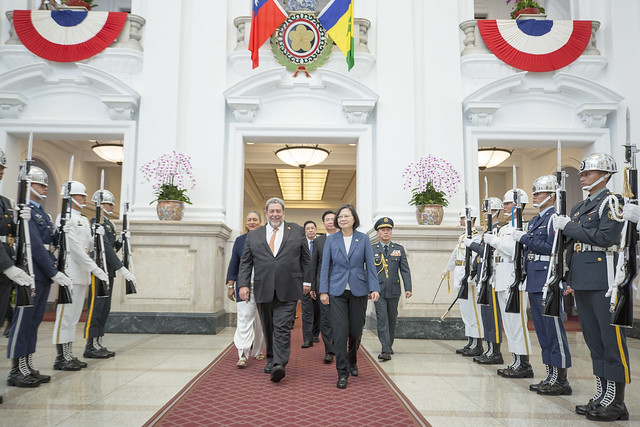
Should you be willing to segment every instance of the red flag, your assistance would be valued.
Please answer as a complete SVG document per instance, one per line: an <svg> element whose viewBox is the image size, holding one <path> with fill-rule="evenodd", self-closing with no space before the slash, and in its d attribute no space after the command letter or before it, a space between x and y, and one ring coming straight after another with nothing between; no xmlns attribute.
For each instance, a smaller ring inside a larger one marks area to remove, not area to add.
<svg viewBox="0 0 640 427"><path fill-rule="evenodd" d="M249 42L249 50L252 52L251 57L254 70L259 64L259 49L271 36L278 26L282 24L287 17L286 13L281 6L276 0L253 0L253 12L251 26L251 30Z"/></svg>

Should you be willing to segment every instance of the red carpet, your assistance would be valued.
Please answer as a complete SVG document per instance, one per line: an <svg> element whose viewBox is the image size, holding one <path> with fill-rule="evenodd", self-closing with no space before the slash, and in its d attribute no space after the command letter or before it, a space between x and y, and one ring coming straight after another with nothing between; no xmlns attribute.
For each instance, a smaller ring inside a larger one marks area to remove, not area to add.
<svg viewBox="0 0 640 427"><path fill-rule="evenodd" d="M237 349L231 344L144 425L146 426L201 426L206 425L243 426L264 426L268 425L289 426L331 425L356 426L429 426L429 424L382 370L369 354L361 347L358 357L359 377L350 377L347 389L336 389L337 374L335 364L323 364L324 346L321 342L308 349L301 349L301 331L299 318L295 323L298 327L292 331L292 350L285 378L279 383L271 383L269 375L262 372L267 360L259 361L251 358L246 369L238 369L235 365L237 358Z"/></svg>
<svg viewBox="0 0 640 427"><path fill-rule="evenodd" d="M567 321L564 322L565 331L570 332L582 332L579 321L578 316L569 316ZM528 320L528 327L529 331L533 331L535 330L534 325L532 320Z"/></svg>

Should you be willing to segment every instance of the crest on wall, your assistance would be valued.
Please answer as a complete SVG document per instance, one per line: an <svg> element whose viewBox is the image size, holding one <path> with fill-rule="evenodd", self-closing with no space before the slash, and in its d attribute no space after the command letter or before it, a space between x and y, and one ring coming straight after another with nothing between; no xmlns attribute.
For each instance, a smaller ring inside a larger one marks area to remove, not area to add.
<svg viewBox="0 0 640 427"><path fill-rule="evenodd" d="M311 14L302 12L297 12L291 14L277 30L271 40L271 47L276 59L291 72L295 71L294 78L300 72L304 72L306 76L310 78L309 71L313 71L326 62L331 53L332 42L328 38L325 30L316 17Z"/></svg>

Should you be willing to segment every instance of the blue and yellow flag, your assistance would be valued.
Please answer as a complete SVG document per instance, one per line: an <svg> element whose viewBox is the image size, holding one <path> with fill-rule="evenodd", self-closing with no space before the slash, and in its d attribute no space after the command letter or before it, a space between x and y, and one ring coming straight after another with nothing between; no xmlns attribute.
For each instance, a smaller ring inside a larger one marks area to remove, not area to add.
<svg viewBox="0 0 640 427"><path fill-rule="evenodd" d="M354 66L354 47L353 24L353 0L332 0L321 13L318 18L321 23L337 46L343 52L346 57L347 64L349 70Z"/></svg>

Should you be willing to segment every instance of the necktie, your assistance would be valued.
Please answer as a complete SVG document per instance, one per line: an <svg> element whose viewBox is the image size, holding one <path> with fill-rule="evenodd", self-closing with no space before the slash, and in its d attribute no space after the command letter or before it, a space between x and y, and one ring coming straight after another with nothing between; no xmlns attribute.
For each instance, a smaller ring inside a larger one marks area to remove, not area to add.
<svg viewBox="0 0 640 427"><path fill-rule="evenodd" d="M310 241L309 244L309 249L311 255L313 251L313 241Z"/></svg>
<svg viewBox="0 0 640 427"><path fill-rule="evenodd" d="M274 228L273 231L272 235L269 242L269 247L272 253L275 255L275 239L278 228Z"/></svg>
<svg viewBox="0 0 640 427"><path fill-rule="evenodd" d="M385 256L388 256L388 245L384 245L384 252Z"/></svg>

